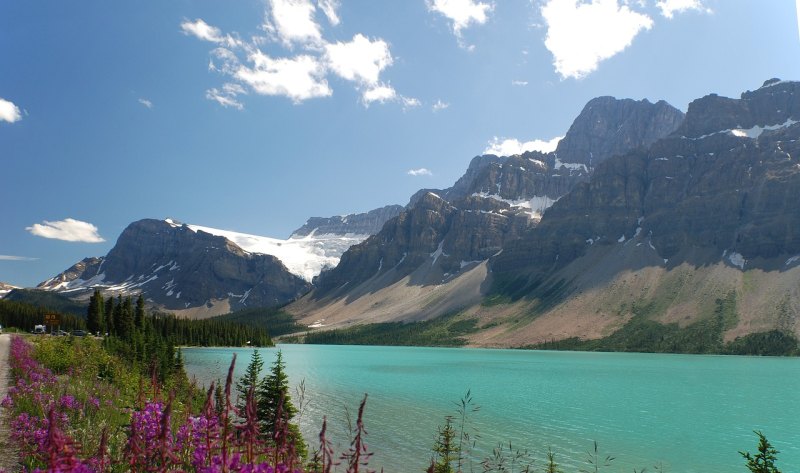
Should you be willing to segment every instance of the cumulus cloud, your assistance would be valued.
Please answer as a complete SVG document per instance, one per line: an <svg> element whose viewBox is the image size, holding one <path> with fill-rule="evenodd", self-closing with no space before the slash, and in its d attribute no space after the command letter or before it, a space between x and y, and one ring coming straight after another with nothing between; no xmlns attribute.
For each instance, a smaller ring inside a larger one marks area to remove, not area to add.
<svg viewBox="0 0 800 473"><path fill-rule="evenodd" d="M446 17L451 21L454 34L460 39L462 30L474 24L481 25L485 23L488 19L488 14L492 11L494 7L493 3L488 3L472 0L426 0L429 11L436 12Z"/></svg>
<svg viewBox="0 0 800 473"><path fill-rule="evenodd" d="M20 110L15 104L10 101L0 98L0 121L5 121L11 123L13 123L20 120L22 117Z"/></svg>
<svg viewBox="0 0 800 473"><path fill-rule="evenodd" d="M77 220L70 218L59 221L44 221L40 225L38 223L26 228L27 231L36 236L53 239L75 242L97 243L105 241L99 234L96 226L90 223Z"/></svg>
<svg viewBox="0 0 800 473"><path fill-rule="evenodd" d="M489 142L487 147L482 154L491 154L499 156L509 156L521 154L527 151L539 151L545 153L555 151L559 141L564 137L560 136L547 140L535 140L522 142L514 138L501 138L495 137Z"/></svg>
<svg viewBox="0 0 800 473"><path fill-rule="evenodd" d="M437 112L446 109L450 106L450 104L442 101L443 100L438 99L437 100L432 106L432 111Z"/></svg>
<svg viewBox="0 0 800 473"><path fill-rule="evenodd" d="M207 23L201 19L197 19L193 21L184 20L181 24L181 29L185 34L194 36L202 40L226 45L230 47L242 46L242 42L230 35L223 35L220 29Z"/></svg>
<svg viewBox="0 0 800 473"><path fill-rule="evenodd" d="M658 0L655 5L661 10L661 14L668 19L672 19L676 13L681 13L692 10L711 13L710 9L704 6L701 0Z"/></svg>
<svg viewBox="0 0 800 473"><path fill-rule="evenodd" d="M193 22L187 20L181 23L181 29L186 34L190 34L202 40L213 42L221 42L223 37L219 28L210 25L201 19L197 19Z"/></svg>
<svg viewBox="0 0 800 473"><path fill-rule="evenodd" d="M356 34L351 41L346 43L340 42L325 45L325 54L329 67L338 75L346 80L362 82L368 85L378 84L380 74L384 69L392 64L393 60L386 42L382 40L371 40L361 34Z"/></svg>
<svg viewBox="0 0 800 473"><path fill-rule="evenodd" d="M318 6L323 12L331 25L336 26L340 23L340 19L338 15L337 11L340 5L339 0L318 0Z"/></svg>
<svg viewBox="0 0 800 473"><path fill-rule="evenodd" d="M313 98L332 96L333 92L328 82L329 76L334 75L352 83L360 93L362 104L398 102L406 109L421 105L417 99L400 95L381 76L384 70L393 64L393 58L387 42L379 38L370 38L360 33L355 34L350 41L327 42L322 35L322 30L315 18L317 8L323 12L331 25L338 24L340 0L268 0L264 29L270 34L266 37L255 37L246 42L238 40L238 35L228 35L202 20L184 21L181 26L185 33L216 44L210 53L208 70L226 76L228 83L221 88L216 87L206 90L206 98L224 107L244 109L241 96L250 93L259 95L284 96L297 103ZM265 53L261 46L272 39L289 51L285 57L275 52ZM297 46L303 48L301 53L291 52Z"/></svg>
<svg viewBox="0 0 800 473"><path fill-rule="evenodd" d="M143 98L139 98L137 101L146 108L151 109L153 108L153 104L150 100Z"/></svg>
<svg viewBox="0 0 800 473"><path fill-rule="evenodd" d="M429 169L425 168L419 168L417 169L411 169L407 171L407 174L413 176L432 176L432 172Z"/></svg>
<svg viewBox="0 0 800 473"><path fill-rule="evenodd" d="M291 58L273 58L260 51L255 51L249 58L254 67L241 66L235 74L236 78L246 84L257 93L263 95L280 95L288 97L297 103L310 98L330 96L332 92L325 78L325 69L315 58L309 55L302 55Z"/></svg>
<svg viewBox="0 0 800 473"><path fill-rule="evenodd" d="M322 40L322 33L319 25L315 20L315 7L310 0L269 0L270 10L264 27L270 32L274 34L289 48L294 44L320 44Z"/></svg>
<svg viewBox="0 0 800 473"><path fill-rule="evenodd" d="M600 62L621 52L630 45L637 34L652 27L653 21L649 16L632 10L625 4L621 5L618 0L592 0L588 4L576 0L549 0L540 8L547 27L545 46L553 54L555 70L564 78L581 78L596 70Z"/></svg>
<svg viewBox="0 0 800 473"><path fill-rule="evenodd" d="M397 98L397 94L394 88L389 85L383 84L378 84L366 90L362 95L362 99L365 105L368 106L374 102L384 103L396 100Z"/></svg>
<svg viewBox="0 0 800 473"><path fill-rule="evenodd" d="M4 255L0 255L0 260L5 261L35 261L39 259L37 258L26 257L20 256Z"/></svg>

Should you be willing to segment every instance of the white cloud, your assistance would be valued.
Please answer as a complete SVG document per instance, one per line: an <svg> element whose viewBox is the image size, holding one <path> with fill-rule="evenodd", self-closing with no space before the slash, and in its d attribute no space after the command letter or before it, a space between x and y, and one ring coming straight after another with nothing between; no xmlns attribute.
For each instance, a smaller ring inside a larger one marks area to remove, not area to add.
<svg viewBox="0 0 800 473"><path fill-rule="evenodd" d="M403 107L404 111L405 110L418 107L422 105L419 99L411 97L400 96L400 99L402 103Z"/></svg>
<svg viewBox="0 0 800 473"><path fill-rule="evenodd" d="M437 99L437 100L432 106L432 111L437 112L448 108L451 105L448 103L446 103L439 99Z"/></svg>
<svg viewBox="0 0 800 473"><path fill-rule="evenodd" d="M234 83L227 83L223 85L222 90L215 88L210 89L206 91L206 98L216 102L220 105L227 108L230 107L239 110L243 110L244 105L236 99L238 95L246 95L246 91L241 85Z"/></svg>
<svg viewBox="0 0 800 473"><path fill-rule="evenodd" d="M234 75L237 79L251 87L257 93L263 95L282 95L291 99L296 103L312 98L330 96L332 92L325 78L325 68L314 57L307 55L302 55L291 58L273 58L258 50L248 57L254 67L240 66Z"/></svg>
<svg viewBox="0 0 800 473"><path fill-rule="evenodd" d="M26 257L20 256L4 255L0 255L0 260L5 261L35 261L39 259L37 258Z"/></svg>
<svg viewBox="0 0 800 473"><path fill-rule="evenodd" d="M433 175L431 171L426 168L419 168L417 169L411 169L407 171L407 174L413 176L431 176Z"/></svg>
<svg viewBox="0 0 800 473"><path fill-rule="evenodd" d="M137 101L146 108L151 109L153 108L153 104L150 100L143 98L139 98Z"/></svg>
<svg viewBox="0 0 800 473"><path fill-rule="evenodd" d="M334 26L337 26L340 22L337 11L340 5L340 0L318 0L318 6L323 12L328 19L329 23Z"/></svg>
<svg viewBox="0 0 800 473"><path fill-rule="evenodd" d="M380 74L384 69L392 64L393 60L387 43L380 39L374 41L361 34L356 34L351 41L346 43L338 42L325 45L325 55L328 66L338 75L347 80L360 82L370 86L378 83Z"/></svg>
<svg viewBox="0 0 800 473"><path fill-rule="evenodd" d="M97 227L90 223L77 220L70 218L59 221L45 221L41 224L38 223L26 228L31 234L46 238L75 242L99 243L105 241L98 233Z"/></svg>
<svg viewBox="0 0 800 473"><path fill-rule="evenodd" d="M593 0L589 3L578 2L578 0L550 0L540 9L547 26L546 47L553 54L555 69L564 78L581 78L596 70L600 62L621 52L631 44L635 36L642 30L649 30L653 24L652 19L647 15L633 11L626 5L620 5L617 0Z"/></svg>
<svg viewBox="0 0 800 473"><path fill-rule="evenodd" d="M539 151L545 153L550 152L555 150L559 142L564 136L560 136L547 140L535 140L523 142L513 138L501 138L495 137L488 143L489 145L483 152L483 154L493 154L499 156L509 156L521 154L527 151Z"/></svg>
<svg viewBox="0 0 800 473"><path fill-rule="evenodd" d="M269 0L270 8L270 17L265 24L265 28L278 36L285 46L290 47L294 44L309 45L314 45L322 43L322 38L320 26L315 20L315 7L310 0Z"/></svg>
<svg viewBox="0 0 800 473"><path fill-rule="evenodd" d="M658 0L655 5L660 9L663 16L669 19L673 18L674 14L681 13L692 10L710 13L712 11L704 6L701 0Z"/></svg>
<svg viewBox="0 0 800 473"><path fill-rule="evenodd" d="M13 123L20 120L22 117L20 110L15 104L10 101L0 98L0 121L5 121L11 123Z"/></svg>
<svg viewBox="0 0 800 473"><path fill-rule="evenodd" d="M494 7L493 3L488 3L472 0L426 0L429 11L438 12L452 21L454 34L460 38L462 30L473 24L483 25L488 19L488 14L492 11Z"/></svg>
<svg viewBox="0 0 800 473"><path fill-rule="evenodd" d="M253 37L247 42L236 39L201 20L184 21L181 26L185 33L218 44L210 53L208 70L222 74L231 82L222 88L211 88L206 91L206 98L226 107L232 107L242 110L244 106L238 96L251 92L262 95L285 96L298 103L311 98L331 96L333 92L328 83L329 74L334 74L355 84L363 104L394 102L402 104L404 110L421 105L418 99L401 96L381 76L382 72L394 62L388 44L382 38L371 39L358 32L350 41L329 43L322 38L322 32L314 17L317 7L325 14L332 25L340 22L337 12L341 0L269 0L264 26L273 40L278 41L288 50L299 44L304 52L297 54L290 53L287 57L274 57L262 51L262 45L270 39L264 36ZM244 86L241 90L230 89L232 83Z"/></svg>
<svg viewBox="0 0 800 473"><path fill-rule="evenodd" d="M369 106L373 102L378 102L383 103L393 101L397 99L396 90L389 85L379 84L366 90L362 95L365 106Z"/></svg>
<svg viewBox="0 0 800 473"><path fill-rule="evenodd" d="M512 80L511 83L512 85L517 86L526 86L528 85L528 81L514 80Z"/></svg>
<svg viewBox="0 0 800 473"><path fill-rule="evenodd" d="M187 20L181 23L181 28L185 34L190 34L202 40L213 42L222 42L223 37L219 28L210 25L201 19L196 19L193 23Z"/></svg>

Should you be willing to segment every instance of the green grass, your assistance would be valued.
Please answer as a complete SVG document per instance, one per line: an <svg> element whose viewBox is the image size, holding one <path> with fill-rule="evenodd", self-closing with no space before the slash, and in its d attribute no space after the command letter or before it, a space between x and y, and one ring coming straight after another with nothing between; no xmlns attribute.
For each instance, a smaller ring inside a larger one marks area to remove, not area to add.
<svg viewBox="0 0 800 473"><path fill-rule="evenodd" d="M456 315L450 315L428 321L405 323L381 323L361 325L350 328L307 333L303 338L303 342L307 344L387 345L392 346L432 346L455 347L466 345L467 341L464 337L477 331L477 319L460 318Z"/></svg>

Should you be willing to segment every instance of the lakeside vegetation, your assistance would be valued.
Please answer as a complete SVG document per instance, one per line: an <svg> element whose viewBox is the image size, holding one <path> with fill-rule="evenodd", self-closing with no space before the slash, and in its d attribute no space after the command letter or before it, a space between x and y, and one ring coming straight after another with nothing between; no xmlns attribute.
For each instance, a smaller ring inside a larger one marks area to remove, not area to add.
<svg viewBox="0 0 800 473"><path fill-rule="evenodd" d="M432 320L407 323L402 322L366 324L349 328L310 332L301 337L287 338L286 341L301 341L307 344L364 345L411 346L428 346L457 347L465 345L467 341L466 336L477 331L477 320L459 318L457 314L437 318Z"/></svg>
<svg viewBox="0 0 800 473"><path fill-rule="evenodd" d="M99 339L85 338L13 336L10 362L14 383L2 405L11 424L12 438L20 452L20 468L29 471L76 472L170 471L296 473L369 472L370 451L366 447L365 409L366 396L360 405L350 448L336 456L326 435L327 422L323 419L319 440L305 442L291 422L298 409L292 404L281 356L276 357L263 379L260 374L264 361L254 355L243 378L233 380L234 357L224 386L212 385L204 394L186 381L184 372L176 363L166 376L154 376L148 380L131 368L135 361L109 351ZM468 392L456 405L455 413L445 417L433 440L407 439L426 443L430 450L428 473L454 473L460 471L505 472L565 472L565 458L554 448L534 453L502 442L483 458L475 458L475 446L479 439L471 429L471 419L479 409ZM779 473L778 452L761 432L755 432L758 443L755 453L742 452L743 470L755 473ZM578 472L614 472L614 457L601 454L596 443L588 451ZM654 471L670 471L660 463Z"/></svg>

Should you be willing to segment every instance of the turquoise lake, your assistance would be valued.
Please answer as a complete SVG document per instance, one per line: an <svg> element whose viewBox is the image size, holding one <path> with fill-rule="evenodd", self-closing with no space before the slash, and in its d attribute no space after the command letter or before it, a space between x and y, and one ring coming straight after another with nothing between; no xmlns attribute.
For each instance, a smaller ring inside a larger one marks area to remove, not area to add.
<svg viewBox="0 0 800 473"><path fill-rule="evenodd" d="M534 351L400 347L281 345L277 348L259 349L268 367L278 349L283 351L292 388L305 379L305 399L308 404L298 422L309 446L316 446L323 416L327 416L337 455L348 447L347 412L354 419L362 395L369 394L365 411L366 443L374 454L369 467L389 473L422 472L428 465L437 427L443 425L445 415L456 415L456 404L469 389L480 410L470 415L470 431L480 436L473 456L483 459L500 442L528 452L536 459L537 471L542 467L544 454L551 446L565 472L572 473L586 467L586 454L596 440L601 456L615 456L611 467L600 471L629 472L662 463L670 473L747 472L738 450L756 451L757 439L752 430L761 430L779 451L777 464L784 473L800 472L800 359L790 358ZM184 350L187 372L203 385L225 377L233 353L237 353L236 375L243 374L253 349L215 349L193 348ZM474 471L483 471L478 460L474 460Z"/></svg>

